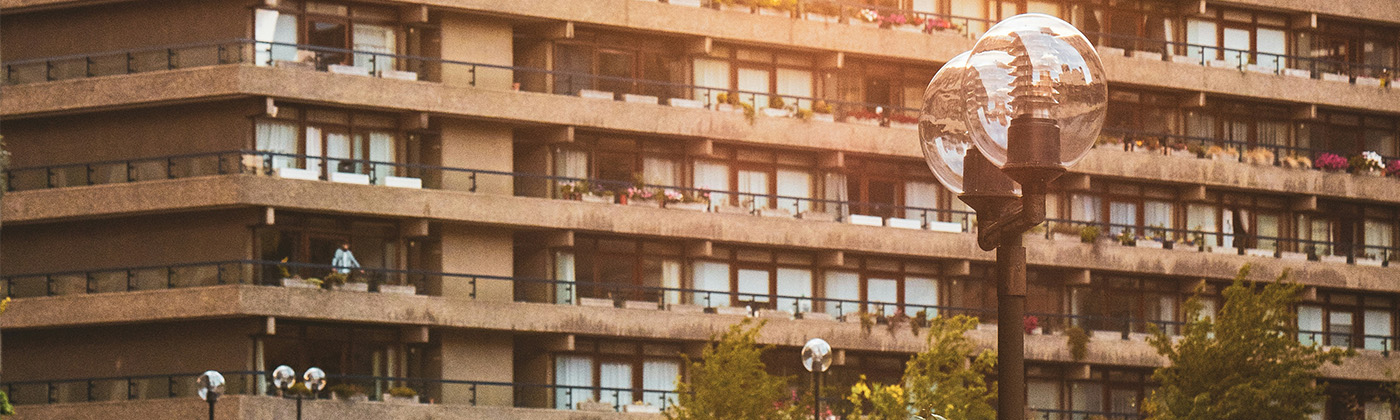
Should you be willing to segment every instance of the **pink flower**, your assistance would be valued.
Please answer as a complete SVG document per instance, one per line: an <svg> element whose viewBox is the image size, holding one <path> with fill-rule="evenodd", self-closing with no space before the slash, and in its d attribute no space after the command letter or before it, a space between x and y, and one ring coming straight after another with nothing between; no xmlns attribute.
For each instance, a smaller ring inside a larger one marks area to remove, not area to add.
<svg viewBox="0 0 1400 420"><path fill-rule="evenodd" d="M1322 170L1335 171L1348 169L1349 164L1347 159L1332 153L1321 153L1314 162L1315 168Z"/></svg>
<svg viewBox="0 0 1400 420"><path fill-rule="evenodd" d="M1385 170L1385 174L1389 176L1400 176L1400 160L1391 160Z"/></svg>

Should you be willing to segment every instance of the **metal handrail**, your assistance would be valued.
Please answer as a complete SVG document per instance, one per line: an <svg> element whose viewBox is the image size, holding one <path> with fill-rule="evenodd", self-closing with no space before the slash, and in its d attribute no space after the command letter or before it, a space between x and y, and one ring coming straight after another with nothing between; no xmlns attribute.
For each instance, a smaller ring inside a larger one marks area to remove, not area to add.
<svg viewBox="0 0 1400 420"><path fill-rule="evenodd" d="M1169 139L1180 144L1202 146L1214 146L1221 145L1233 147L1236 151L1234 158L1241 162L1245 162L1248 158L1247 151L1260 148L1273 151L1273 165L1279 165L1284 158L1288 157L1284 152L1290 155L1300 155L1313 158L1323 153L1332 153L1344 156L1352 153L1315 148L1221 139L1216 138L1108 127L1104 127L1102 131L1105 135L1116 134L1124 151L1131 151L1136 149L1135 141L1145 137L1159 139L1160 146L1158 150L1160 154L1167 154L1172 148L1171 142L1161 140ZM1383 160L1391 160L1400 159L1400 157L1382 155ZM1095 148L1102 148L1114 144L1097 144Z"/></svg>

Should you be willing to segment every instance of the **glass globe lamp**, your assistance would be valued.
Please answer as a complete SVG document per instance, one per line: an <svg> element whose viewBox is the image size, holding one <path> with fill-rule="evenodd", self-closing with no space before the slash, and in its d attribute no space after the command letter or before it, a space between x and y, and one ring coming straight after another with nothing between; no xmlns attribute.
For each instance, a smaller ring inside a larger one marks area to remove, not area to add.
<svg viewBox="0 0 1400 420"><path fill-rule="evenodd" d="M304 382L309 390L314 394L322 390L325 385L325 378L326 376L322 369L315 367L310 368L304 373L303 378Z"/></svg>
<svg viewBox="0 0 1400 420"><path fill-rule="evenodd" d="M214 370L210 370L205 372L198 377L196 382L197 394L202 400L208 401L215 400L223 393L225 384L225 379L222 374Z"/></svg>
<svg viewBox="0 0 1400 420"><path fill-rule="evenodd" d="M286 390L295 384L296 378L295 371L290 366L284 365L279 365L272 373L273 385L278 389Z"/></svg>
<svg viewBox="0 0 1400 420"><path fill-rule="evenodd" d="M831 347L826 341L820 338L813 338L806 343L801 352L804 368L810 372L825 372L832 365Z"/></svg>
<svg viewBox="0 0 1400 420"><path fill-rule="evenodd" d="M1061 169L1074 165L1087 154L1104 122L1106 114L1107 90L1103 67L1097 52L1082 33L1067 22L1052 16L1032 13L1013 16L992 27L977 42L967 59L963 80L966 105L963 109L963 117L971 140L990 162L1024 184L1029 180L1018 176L1011 169L1029 167Z"/></svg>
<svg viewBox="0 0 1400 420"><path fill-rule="evenodd" d="M963 111L967 104L964 94L963 83L969 51L960 54L947 62L932 78L924 94L919 126L921 148L930 168L942 185L955 194L962 194L966 192L980 192L976 185L969 187L964 182L969 156L977 160L976 146L968 134L967 125L963 118ZM1019 194L1019 186L1010 183L1013 189L1011 194ZM1004 188L1005 182L994 186Z"/></svg>

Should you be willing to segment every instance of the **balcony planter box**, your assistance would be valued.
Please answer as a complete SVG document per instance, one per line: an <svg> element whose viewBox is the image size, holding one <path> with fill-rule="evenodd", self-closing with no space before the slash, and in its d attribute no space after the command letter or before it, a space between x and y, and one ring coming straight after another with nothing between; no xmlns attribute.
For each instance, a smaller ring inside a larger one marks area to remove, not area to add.
<svg viewBox="0 0 1400 420"><path fill-rule="evenodd" d="M666 304L665 307L668 311L684 313L703 313L705 308L699 305L687 304Z"/></svg>
<svg viewBox="0 0 1400 420"><path fill-rule="evenodd" d="M855 124L871 126L880 126L880 121L877 119L869 119L861 118L847 117L844 122Z"/></svg>
<svg viewBox="0 0 1400 420"><path fill-rule="evenodd" d="M631 404L623 406L623 413L646 413L657 414L661 413L661 409L650 404Z"/></svg>
<svg viewBox="0 0 1400 420"><path fill-rule="evenodd" d="M806 220L821 221L832 222L836 221L836 215L831 213L809 210L798 213L796 217L799 219Z"/></svg>
<svg viewBox="0 0 1400 420"><path fill-rule="evenodd" d="M392 187L404 188L421 189L422 187L422 180L418 178L390 176L386 176L381 181L382 185Z"/></svg>
<svg viewBox="0 0 1400 420"><path fill-rule="evenodd" d="M693 7L701 7L701 0L668 0L667 3L669 4L682 6Z"/></svg>
<svg viewBox="0 0 1400 420"><path fill-rule="evenodd" d="M673 209L695 211L703 212L708 210L708 204L701 202L678 202L674 203L668 203L664 206L669 209Z"/></svg>
<svg viewBox="0 0 1400 420"><path fill-rule="evenodd" d="M891 122L890 125L891 128L895 128L911 130L917 130L919 126L915 123L911 123Z"/></svg>
<svg viewBox="0 0 1400 420"><path fill-rule="evenodd" d="M1321 73L1320 78L1325 81L1344 82L1350 82L1350 77L1346 75L1331 73Z"/></svg>
<svg viewBox="0 0 1400 420"><path fill-rule="evenodd" d="M657 310L660 308L659 304L657 302L645 301L629 301L623 301L623 308L628 309Z"/></svg>
<svg viewBox="0 0 1400 420"><path fill-rule="evenodd" d="M772 16L791 17L791 13L787 11L762 7L758 8L758 14L765 16Z"/></svg>
<svg viewBox="0 0 1400 420"><path fill-rule="evenodd" d="M600 91L587 89L583 89L579 91L579 96L583 98L594 99L599 99L614 100L615 98L613 92Z"/></svg>
<svg viewBox="0 0 1400 420"><path fill-rule="evenodd" d="M1157 61L1162 61L1164 57L1163 53L1158 52L1144 51L1131 51L1131 57L1133 58L1150 60Z"/></svg>
<svg viewBox="0 0 1400 420"><path fill-rule="evenodd" d="M418 81L418 76L417 72L393 70L382 70L379 77L383 78L400 80L411 81Z"/></svg>
<svg viewBox="0 0 1400 420"><path fill-rule="evenodd" d="M284 278L280 280L283 287L294 288L319 289L319 286L304 279L296 278Z"/></svg>
<svg viewBox="0 0 1400 420"><path fill-rule="evenodd" d="M1298 69L1286 68L1282 70L1282 74L1286 76L1296 77L1303 78L1311 78L1311 71L1304 69Z"/></svg>
<svg viewBox="0 0 1400 420"><path fill-rule="evenodd" d="M593 203L614 204L614 196L602 196L590 194L584 194L580 197L582 202Z"/></svg>
<svg viewBox="0 0 1400 420"><path fill-rule="evenodd" d="M661 201L656 199L650 199L634 198L630 197L625 200L625 204L631 206L635 206L657 208L661 208Z"/></svg>
<svg viewBox="0 0 1400 420"><path fill-rule="evenodd" d="M416 404L420 403L420 396L404 397L396 397L391 395L387 393L381 394L382 401L390 403L399 404Z"/></svg>
<svg viewBox="0 0 1400 420"><path fill-rule="evenodd" d="M273 61L273 67L281 69L301 70L316 71L315 63L299 61L278 60Z"/></svg>
<svg viewBox="0 0 1400 420"><path fill-rule="evenodd" d="M1370 169L1372 170L1355 171L1354 174L1358 175L1376 177L1383 177L1384 175L1381 170Z"/></svg>
<svg viewBox="0 0 1400 420"><path fill-rule="evenodd" d="M704 109L703 103L697 100L684 99L678 98L670 98L667 102L670 106L675 107L697 109Z"/></svg>
<svg viewBox="0 0 1400 420"><path fill-rule="evenodd" d="M1347 257L1345 256L1329 255L1319 256L1319 260L1323 262L1339 263L1343 264L1347 263Z"/></svg>
<svg viewBox="0 0 1400 420"><path fill-rule="evenodd" d="M416 286L412 285L392 285L382 284L378 286L378 292L382 294L416 295Z"/></svg>
<svg viewBox="0 0 1400 420"><path fill-rule="evenodd" d="M1205 60L1207 67L1220 68L1237 68L1237 65L1231 63L1224 60Z"/></svg>
<svg viewBox="0 0 1400 420"><path fill-rule="evenodd" d="M764 108L760 111L766 116L769 117L778 118L782 118L791 116L791 111L786 109L776 108Z"/></svg>
<svg viewBox="0 0 1400 420"><path fill-rule="evenodd" d="M828 114L814 113L811 117L811 121L835 122L834 115Z"/></svg>
<svg viewBox="0 0 1400 420"><path fill-rule="evenodd" d="M756 312L755 317L759 318L776 319L789 320L794 319L793 314L787 311L771 309L761 309Z"/></svg>
<svg viewBox="0 0 1400 420"><path fill-rule="evenodd" d="M1163 249L1163 243L1155 240L1142 239L1135 242L1135 247L1144 248Z"/></svg>
<svg viewBox="0 0 1400 420"><path fill-rule="evenodd" d="M344 173L338 172L330 172L330 180L333 182L363 185L370 185L370 180L369 175L365 174Z"/></svg>
<svg viewBox="0 0 1400 420"><path fill-rule="evenodd" d="M748 308L744 307L718 306L716 307L708 308L713 313L721 315L732 315L745 316L749 315Z"/></svg>
<svg viewBox="0 0 1400 420"><path fill-rule="evenodd" d="M333 64L328 66L328 72L335 74L365 76L369 76L370 74L369 70L365 68L356 66L338 65Z"/></svg>
<svg viewBox="0 0 1400 420"><path fill-rule="evenodd" d="M720 11L724 11L742 13L752 13L752 9L748 6L739 5L731 4L724 4L722 3L718 5Z"/></svg>
<svg viewBox="0 0 1400 420"><path fill-rule="evenodd" d="M659 104L659 98L655 96L627 94L623 94L624 102L631 103L641 103L650 104L654 105Z"/></svg>
<svg viewBox="0 0 1400 420"><path fill-rule="evenodd" d="M1355 80L1355 84L1359 86L1377 87L1381 87L1381 82L1379 78L1365 77L1358 76Z"/></svg>
<svg viewBox="0 0 1400 420"><path fill-rule="evenodd" d="M805 19L811 21L829 23L840 23L840 17L808 12L809 13L805 13Z"/></svg>
<svg viewBox="0 0 1400 420"><path fill-rule="evenodd" d="M1284 260L1305 261L1307 260L1307 255L1303 253L1291 252L1280 252L1279 257Z"/></svg>
<svg viewBox="0 0 1400 420"><path fill-rule="evenodd" d="M276 168L276 176L282 178L288 179L311 180L319 180L320 178L318 172L313 170L294 168Z"/></svg>
<svg viewBox="0 0 1400 420"><path fill-rule="evenodd" d="M715 109L720 112L739 113L743 113L743 108L741 107L729 104L716 104Z"/></svg>
<svg viewBox="0 0 1400 420"><path fill-rule="evenodd" d="M1275 68L1271 66L1264 66L1256 64L1251 64L1246 66L1246 69L1251 72L1261 73L1266 74L1278 74Z"/></svg>
<svg viewBox="0 0 1400 420"><path fill-rule="evenodd" d="M578 411L596 412L615 412L616 410L614 406L610 403L593 401L591 400L579 402L575 405Z"/></svg>
<svg viewBox="0 0 1400 420"><path fill-rule="evenodd" d="M886 221L885 226L889 227L918 230L923 228L921 220L912 219L898 218L887 218Z"/></svg>
<svg viewBox="0 0 1400 420"><path fill-rule="evenodd" d="M1384 260L1377 258L1355 258L1355 265L1366 266L1380 267L1384 266Z"/></svg>
<svg viewBox="0 0 1400 420"><path fill-rule="evenodd" d="M1184 55L1173 55L1170 61L1177 63L1198 65L1202 64L1202 60L1197 57L1188 56Z"/></svg>
<svg viewBox="0 0 1400 420"><path fill-rule="evenodd" d="M1098 47L1097 50L1101 56L1108 56L1123 57L1126 55L1126 51L1122 48L1108 47Z"/></svg>
<svg viewBox="0 0 1400 420"><path fill-rule="evenodd" d="M791 211L786 209L761 208L756 211L759 216L766 217L790 218L794 216Z"/></svg>
<svg viewBox="0 0 1400 420"><path fill-rule="evenodd" d="M368 283L358 282L350 282L342 285L331 286L331 289L337 291L364 292L368 292L369 290Z"/></svg>
<svg viewBox="0 0 1400 420"><path fill-rule="evenodd" d="M616 305L612 299L596 298L580 297L578 300L580 306L613 308Z"/></svg>
<svg viewBox="0 0 1400 420"><path fill-rule="evenodd" d="M1209 249L1211 253L1219 254L1234 255L1239 255L1239 251L1235 248L1229 247L1217 247Z"/></svg>
<svg viewBox="0 0 1400 420"><path fill-rule="evenodd" d="M848 219L851 224L867 226L883 226L883 219L877 216L859 215L853 215L848 216Z"/></svg>
<svg viewBox="0 0 1400 420"><path fill-rule="evenodd" d="M833 321L835 320L830 314L819 312L804 312L796 315L796 319L810 320L829 321Z"/></svg>

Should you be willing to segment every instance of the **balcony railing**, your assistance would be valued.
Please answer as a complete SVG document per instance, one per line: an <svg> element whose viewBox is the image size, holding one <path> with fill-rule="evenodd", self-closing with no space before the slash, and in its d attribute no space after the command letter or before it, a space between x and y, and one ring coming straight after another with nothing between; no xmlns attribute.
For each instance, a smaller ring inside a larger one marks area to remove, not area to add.
<svg viewBox="0 0 1400 420"><path fill-rule="evenodd" d="M663 390L485 381L327 374L327 389L310 398L331 399L330 388L339 384L353 385L364 391L368 400L380 402L391 387L407 387L417 392L420 402L480 406L494 406L493 400L509 394L514 407L574 409L578 403L591 400L611 402L615 410L622 411L624 406L638 400L657 403L656 408L663 409L675 403L676 390ZM124 401L196 397L196 380L201 373L187 373L63 379L13 381L1 383L12 403L18 405L64 404L71 403ZM225 395L280 395L271 384L270 372L240 371L222 373L226 381ZM451 395L451 399L444 399L444 395Z"/></svg>
<svg viewBox="0 0 1400 420"><path fill-rule="evenodd" d="M1400 247L1393 245L1381 245L1335 241L1315 240L1199 230L1123 224L1053 218L1047 218L1046 223L1037 228L1037 234L1049 239L1087 240L1091 242L1102 240L1118 241L1121 245L1201 252L1211 252L1274 258L1308 260L1388 267L1394 262L1400 262ZM1087 238L1085 228L1097 228L1097 234Z"/></svg>
<svg viewBox="0 0 1400 420"><path fill-rule="evenodd" d="M1094 420L1098 419L1107 420L1138 420L1146 418L1144 414L1134 413L1106 412L1096 411L1067 410L1053 409L1031 408L1032 416L1033 420Z"/></svg>
<svg viewBox="0 0 1400 420"><path fill-rule="evenodd" d="M1095 148L1117 149L1147 153L1234 161L1257 164L1292 167L1299 169L1317 170L1311 163L1322 154L1331 153L1344 157L1355 155L1354 151L1322 149L1257 142L1249 142L1117 128L1105 127L1097 142ZM1400 157L1387 155L1390 151L1376 151L1387 162L1400 159ZM1295 163L1288 160L1306 158Z"/></svg>

